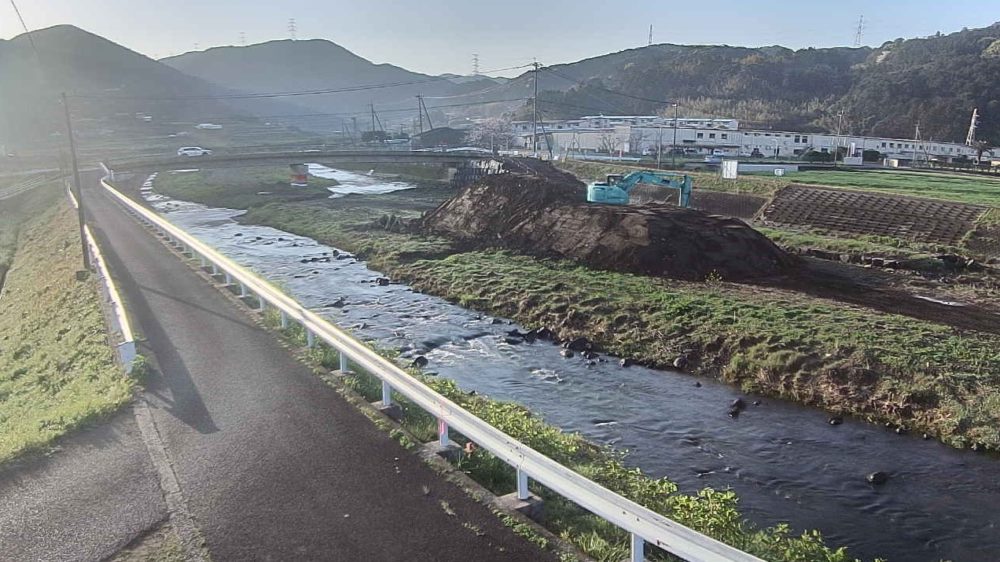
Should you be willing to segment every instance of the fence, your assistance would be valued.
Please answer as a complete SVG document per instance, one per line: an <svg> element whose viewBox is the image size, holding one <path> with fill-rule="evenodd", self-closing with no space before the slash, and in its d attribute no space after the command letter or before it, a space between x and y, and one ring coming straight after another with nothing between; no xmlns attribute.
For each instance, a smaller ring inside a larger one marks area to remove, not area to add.
<svg viewBox="0 0 1000 562"><path fill-rule="evenodd" d="M102 180L103 188L142 221L199 259L203 267L211 267L213 274L226 276L227 280L237 283L243 296L255 296L262 311L269 305L279 311L283 327L294 320L305 329L308 346L314 346L317 338L339 352L341 369L346 372L349 361L382 381L383 406L391 406L393 392L402 395L438 419L439 442L443 447L449 445L449 430L454 429L511 466L517 474L517 496L521 499L529 499L528 483L530 478L631 534L631 561L636 562L645 560L645 548L648 543L686 560L697 562L761 562L757 558L690 529L611 491L532 449L492 426L431 389L342 330L300 304L248 270L118 191L107 180Z"/></svg>

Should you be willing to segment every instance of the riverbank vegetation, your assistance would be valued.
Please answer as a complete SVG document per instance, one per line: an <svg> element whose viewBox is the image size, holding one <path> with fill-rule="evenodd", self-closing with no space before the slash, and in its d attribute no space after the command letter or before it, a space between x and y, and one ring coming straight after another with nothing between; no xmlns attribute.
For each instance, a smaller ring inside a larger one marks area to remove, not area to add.
<svg viewBox="0 0 1000 562"><path fill-rule="evenodd" d="M291 231L358 254L376 268L429 294L442 296L474 309L514 319L529 327L550 327L561 339L586 336L608 352L656 367L669 368L682 355L690 372L717 377L751 391L769 394L933 436L955 447L1000 448L1000 337L825 300L796 292L717 281L688 282L588 269L566 261L538 259L501 251L462 251L447 240L384 230L381 220L389 214L413 218L445 198L448 190L421 188L368 197L350 196L330 201L301 203L272 203L251 207L239 220Z"/></svg>
<svg viewBox="0 0 1000 562"><path fill-rule="evenodd" d="M0 297L0 464L28 452L41 450L69 431L116 410L130 400L132 381L122 376L107 338L106 327L95 281L91 276L77 277L82 261L75 213L63 201L44 209L40 200L20 210L32 218L20 225L12 264Z"/></svg>
<svg viewBox="0 0 1000 562"><path fill-rule="evenodd" d="M786 524L763 530L744 520L736 493L705 488L693 494L679 494L677 485L668 479L649 477L639 469L626 467L623 455L609 448L596 445L575 434L566 433L546 423L522 406L463 391L453 382L410 369L410 373L442 395L521 442L602 485L644 506L698 531L769 561L810 562L848 562L854 560L845 549L830 549L818 532L808 531L796 536ZM543 499L545 505L540 523L562 539L599 561L616 562L628 558L629 540L627 533L536 483L531 483L531 491ZM515 473L508 465L488 452L477 448L463 436L453 433L452 438L462 451L454 461L456 467L498 496L516 490ZM408 449L437 439L437 422L432 416L403 397L396 395L393 400L400 406L402 431L385 428ZM346 386L370 402L381 400L381 382L354 367L342 380ZM336 351L321 343L309 351L308 358L324 370L340 368ZM294 325L280 330L280 316L271 310L265 314L265 321L298 346L305 346L305 336L300 326ZM661 551L649 549L649 560L674 560ZM544 537L533 535L531 539L543 548L550 546ZM394 354L382 352L390 360Z"/></svg>

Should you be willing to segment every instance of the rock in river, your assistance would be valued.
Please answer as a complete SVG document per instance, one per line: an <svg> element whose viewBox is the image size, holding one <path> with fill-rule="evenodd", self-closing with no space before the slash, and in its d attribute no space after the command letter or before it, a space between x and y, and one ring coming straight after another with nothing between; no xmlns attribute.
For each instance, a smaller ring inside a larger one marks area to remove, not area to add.
<svg viewBox="0 0 1000 562"><path fill-rule="evenodd" d="M421 355L416 357L411 363L411 367L415 367L420 368L427 366L429 362L427 358Z"/></svg>
<svg viewBox="0 0 1000 562"><path fill-rule="evenodd" d="M885 484L888 480L890 476L886 473L881 471L877 471L871 473L867 475L866 480L870 483L874 485L880 485Z"/></svg>

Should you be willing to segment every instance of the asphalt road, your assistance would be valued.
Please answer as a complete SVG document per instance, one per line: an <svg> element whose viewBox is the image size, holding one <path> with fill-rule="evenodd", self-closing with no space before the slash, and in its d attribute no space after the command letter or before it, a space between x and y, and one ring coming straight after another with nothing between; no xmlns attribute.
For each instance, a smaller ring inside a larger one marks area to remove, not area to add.
<svg viewBox="0 0 1000 562"><path fill-rule="evenodd" d="M155 355L156 368L144 392L156 430L187 508L213 560L382 560L433 561L554 560L501 524L489 510L443 480L413 454L388 437L294 357L277 339L191 270L96 187L96 173L85 176L90 223L123 290L147 351ZM98 560L163 519L166 507L148 454L136 456L135 419L125 414L94 435L134 440L108 450L83 444L80 449L61 451L28 474L36 474L25 485L20 470L0 482L0 500L20 507L0 506L0 558L20 560ZM97 546L84 546L77 539L92 532ZM75 469L80 458L95 466L90 472ZM107 507L109 513L98 520L95 509Z"/></svg>
<svg viewBox="0 0 1000 562"><path fill-rule="evenodd" d="M145 531L163 521L168 514L156 473L129 407L104 425L84 430L62 441L56 454L7 465L0 473L0 561L22 561L102 560L112 555Z"/></svg>

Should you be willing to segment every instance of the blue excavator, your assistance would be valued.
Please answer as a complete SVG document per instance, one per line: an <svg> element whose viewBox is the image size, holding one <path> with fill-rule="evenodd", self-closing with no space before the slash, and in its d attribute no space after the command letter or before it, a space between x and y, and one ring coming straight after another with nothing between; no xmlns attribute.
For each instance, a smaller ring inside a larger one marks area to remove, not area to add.
<svg viewBox="0 0 1000 562"><path fill-rule="evenodd" d="M630 201L630 190L641 184L663 187L679 191L679 206L689 208L693 182L691 176L675 173L647 170L643 170L630 173L626 175L615 174L607 175L607 182L594 182L588 186L587 195L587 202L617 205L627 205Z"/></svg>

